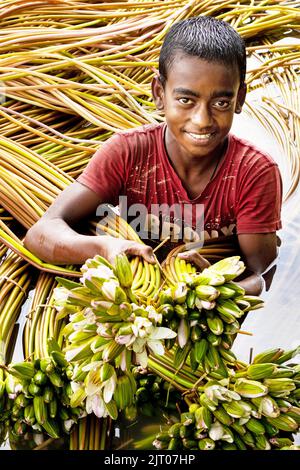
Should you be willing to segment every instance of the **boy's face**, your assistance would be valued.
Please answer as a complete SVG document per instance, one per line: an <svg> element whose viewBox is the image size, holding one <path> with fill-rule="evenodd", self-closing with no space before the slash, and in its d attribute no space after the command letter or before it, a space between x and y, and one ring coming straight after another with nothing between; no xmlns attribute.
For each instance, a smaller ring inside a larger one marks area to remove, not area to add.
<svg viewBox="0 0 300 470"><path fill-rule="evenodd" d="M237 66L228 67L219 62L210 62L178 52L169 70L164 89L157 77L153 80L152 89L154 98L157 108L164 111L167 125L166 138L166 146L170 157L174 156L188 158L214 157L222 149L224 141L230 130L235 112L239 113L245 99L246 87L240 87L240 78Z"/></svg>

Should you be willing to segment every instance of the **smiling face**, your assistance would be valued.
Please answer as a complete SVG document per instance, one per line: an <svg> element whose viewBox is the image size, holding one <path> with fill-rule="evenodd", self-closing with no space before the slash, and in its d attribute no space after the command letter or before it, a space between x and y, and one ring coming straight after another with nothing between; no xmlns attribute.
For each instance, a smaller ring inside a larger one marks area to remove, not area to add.
<svg viewBox="0 0 300 470"><path fill-rule="evenodd" d="M220 155L226 138L230 130L235 112L240 112L244 102L246 90L245 86L240 87L240 78L237 66L229 67L220 62L208 62L197 57L178 52L168 72L168 77L163 88L157 76L154 80L152 86L153 95L157 108L164 111L167 125L166 136L166 147L170 158L181 158L185 159L206 157L214 159Z"/></svg>

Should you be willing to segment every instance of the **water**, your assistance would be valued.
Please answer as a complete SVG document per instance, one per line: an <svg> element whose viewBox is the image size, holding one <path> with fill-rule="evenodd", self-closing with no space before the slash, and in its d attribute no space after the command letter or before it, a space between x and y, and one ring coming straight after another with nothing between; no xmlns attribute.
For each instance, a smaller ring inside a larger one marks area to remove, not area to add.
<svg viewBox="0 0 300 470"><path fill-rule="evenodd" d="M251 332L253 336L238 335L233 349L241 360L249 361L250 348L253 348L254 355L266 349L274 347L280 347L284 349L290 349L300 344L300 311L299 307L300 295L298 282L300 269L300 241L299 237L300 219L300 188L298 188L292 197L283 204L282 215L282 229L277 232L282 242L279 252L276 270L270 290L262 295L266 305L263 309L250 312L243 324L243 330ZM233 126L233 132L242 137L254 142L259 147L269 153L279 165L283 180L283 189L284 193L288 190L290 183L289 166L287 160L273 137L255 121L245 114L237 118Z"/></svg>

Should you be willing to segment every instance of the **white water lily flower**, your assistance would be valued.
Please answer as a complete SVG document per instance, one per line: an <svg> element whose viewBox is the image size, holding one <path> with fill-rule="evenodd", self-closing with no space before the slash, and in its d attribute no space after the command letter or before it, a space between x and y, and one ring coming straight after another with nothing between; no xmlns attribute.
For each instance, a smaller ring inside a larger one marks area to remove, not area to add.
<svg viewBox="0 0 300 470"><path fill-rule="evenodd" d="M153 329L151 333L151 338L152 340L171 339L175 337L176 337L177 333L170 329L165 327L153 327Z"/></svg>
<svg viewBox="0 0 300 470"><path fill-rule="evenodd" d="M259 412L263 414L265 416L274 418L279 416L280 412L280 410L277 404L274 400L267 396L265 396L264 398L263 396L259 407Z"/></svg>
<svg viewBox="0 0 300 470"><path fill-rule="evenodd" d="M121 353L120 358L120 367L122 371L126 371L127 369L127 357L128 351L127 353L126 349Z"/></svg>
<svg viewBox="0 0 300 470"><path fill-rule="evenodd" d="M216 384L217 385L212 385L208 387L205 389L205 393L208 398L212 400L216 400L215 399L223 401L227 401L227 399L223 397L226 394L227 390L226 388Z"/></svg>
<svg viewBox="0 0 300 470"><path fill-rule="evenodd" d="M85 391L88 397L97 394L101 395L105 402L107 403L111 400L116 387L117 381L117 377L115 371L110 378L104 381L101 381L100 374L100 367L102 363L98 361L98 365L95 360L93 364L93 368L89 372L86 378L85 385L86 383ZM91 365L85 366L87 367Z"/></svg>
<svg viewBox="0 0 300 470"><path fill-rule="evenodd" d="M105 403L101 396L98 394L94 394L96 395L87 396L86 401L86 410L88 414L94 413L98 418L107 417L108 415L108 411L105 405Z"/></svg>
<svg viewBox="0 0 300 470"><path fill-rule="evenodd" d="M119 344L127 345L125 346L128 348L132 345L135 340L136 337L132 334L127 334L129 335L119 335L115 337L115 341Z"/></svg>
<svg viewBox="0 0 300 470"><path fill-rule="evenodd" d="M164 353L164 346L162 342L163 339L168 339L176 337L176 333L168 328L162 327L154 327L153 325L149 326L144 322L147 326L146 327L146 335L142 338L139 330L139 335L133 343L132 348L136 355L137 362L143 367L147 367L147 352L146 348L149 348L154 354L163 355ZM143 323L140 320L140 327ZM147 319L141 318L145 321Z"/></svg>
<svg viewBox="0 0 300 470"><path fill-rule="evenodd" d="M220 422L219 421L215 421L211 426L209 430L209 437L214 441L216 441L222 439L225 433L224 434L224 429Z"/></svg>
<svg viewBox="0 0 300 470"><path fill-rule="evenodd" d="M86 279L92 282L92 278L95 278L101 281L105 281L112 278L115 279L115 276L113 270L108 267L104 265L102 265L96 268L89 268L88 269L86 265L83 265L81 269L83 273L83 275L81 279L80 277L80 281L83 285L84 284Z"/></svg>
<svg viewBox="0 0 300 470"><path fill-rule="evenodd" d="M167 339L171 339L176 337L177 333L168 328L162 327L154 327L153 330L147 339L147 345L151 351L155 354L162 355L164 354L164 346L162 342L162 340Z"/></svg>
<svg viewBox="0 0 300 470"><path fill-rule="evenodd" d="M91 369L88 374L86 378L86 385L85 390L87 394L87 396L90 396L101 391L101 387L102 383L100 380L100 372L99 368L95 369Z"/></svg>
<svg viewBox="0 0 300 470"><path fill-rule="evenodd" d="M154 324L161 324L162 320L162 314L158 313L153 306L150 305L146 307L146 311L148 312L148 319L153 321Z"/></svg>
<svg viewBox="0 0 300 470"><path fill-rule="evenodd" d="M72 427L75 422L73 419L66 419L68 420L64 420L64 427L67 432L69 432L70 431Z"/></svg>
<svg viewBox="0 0 300 470"><path fill-rule="evenodd" d="M65 360L66 358L67 362L71 362L78 353L80 353L85 346L85 344L82 345L76 348L71 349L67 351L66 350L65 356Z"/></svg>
<svg viewBox="0 0 300 470"><path fill-rule="evenodd" d="M144 368L146 368L148 363L148 356L146 350L145 350L141 353L137 353L136 355L136 359L138 363L139 364Z"/></svg>
<svg viewBox="0 0 300 470"><path fill-rule="evenodd" d="M72 391L75 392L79 389L82 388L82 384L79 383L74 381L71 381L70 383ZM75 367L74 370L75 372Z"/></svg>
<svg viewBox="0 0 300 470"><path fill-rule="evenodd" d="M85 320L81 320L83 321L73 323L73 330L76 331L83 331L86 326L86 322Z"/></svg>
<svg viewBox="0 0 300 470"><path fill-rule="evenodd" d="M144 336L143 332L142 334L141 334L145 329L147 333L151 331L154 328L151 321L150 321L146 318L145 317L137 316L134 321L132 327L133 334L137 337L140 336Z"/></svg>
<svg viewBox="0 0 300 470"><path fill-rule="evenodd" d="M115 373L113 376L104 382L103 393L103 398L105 403L109 403L112 399L116 386L117 382L117 378Z"/></svg>
<svg viewBox="0 0 300 470"><path fill-rule="evenodd" d="M34 434L33 432L32 437L36 445L37 446L38 446L43 443L45 439L43 434L39 432L35 433ZM32 425L33 430L34 429L34 425ZM37 430L37 427L36 428Z"/></svg>
<svg viewBox="0 0 300 470"><path fill-rule="evenodd" d="M23 392L23 385L19 382L18 382L16 378L9 374L6 380L10 383L9 384L10 393L8 393L8 397L13 400L15 399L20 392Z"/></svg>
<svg viewBox="0 0 300 470"><path fill-rule="evenodd" d="M94 361L90 363L83 367L82 366L82 371L98 370L102 364L102 361Z"/></svg>
<svg viewBox="0 0 300 470"><path fill-rule="evenodd" d="M59 312L65 307L69 294L69 290L62 286L54 288L53 293L54 303L55 309Z"/></svg>
<svg viewBox="0 0 300 470"><path fill-rule="evenodd" d="M159 355L163 355L165 350L163 344L159 341L155 340L155 341L148 340L147 345L151 350L153 353Z"/></svg>
<svg viewBox="0 0 300 470"><path fill-rule="evenodd" d="M118 281L116 280L108 280L110 281L105 281L102 286L102 292L105 297L113 302L116 300L117 290L118 287L120 287L120 285Z"/></svg>
<svg viewBox="0 0 300 470"><path fill-rule="evenodd" d="M136 338L134 342L133 343L132 348L135 353L142 353L144 351L146 344L146 340L141 338Z"/></svg>
<svg viewBox="0 0 300 470"><path fill-rule="evenodd" d="M215 385L208 386L205 390L205 393L209 399L213 400L217 399L218 400L231 402L233 400L240 400L241 398L239 394L233 391L227 389L227 388L220 385L215 384Z"/></svg>
<svg viewBox="0 0 300 470"><path fill-rule="evenodd" d="M104 338L113 338L110 326L106 324L100 323L97 328L96 333L100 336Z"/></svg>
<svg viewBox="0 0 300 470"><path fill-rule="evenodd" d="M95 314L91 308L86 308L83 314L87 322L87 324L95 324L97 319L96 315Z"/></svg>
<svg viewBox="0 0 300 470"><path fill-rule="evenodd" d="M162 327L155 327L148 318L137 316L131 326L132 334L122 335L116 335L114 339L119 344L125 345L127 349L135 351L137 362L146 368L147 364L147 347L155 354L163 355L164 351L164 346L161 340L173 338L176 336L175 332L168 328Z"/></svg>

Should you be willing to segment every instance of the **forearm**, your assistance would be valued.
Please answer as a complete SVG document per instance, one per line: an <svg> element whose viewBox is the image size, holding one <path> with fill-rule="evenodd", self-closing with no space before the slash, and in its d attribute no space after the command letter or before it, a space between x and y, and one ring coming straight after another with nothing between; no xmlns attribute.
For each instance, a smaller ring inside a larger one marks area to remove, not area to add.
<svg viewBox="0 0 300 470"><path fill-rule="evenodd" d="M68 224L61 219L42 219L27 232L24 242L25 247L37 256L48 263L59 264L82 264L89 258L98 254L107 257L106 239L111 237L101 236L90 236L82 235L73 230Z"/></svg>
<svg viewBox="0 0 300 470"><path fill-rule="evenodd" d="M259 274L253 273L253 274L240 281L237 281L238 284L244 288L247 295L252 295L259 296L262 292L264 286L264 282L261 275Z"/></svg>

